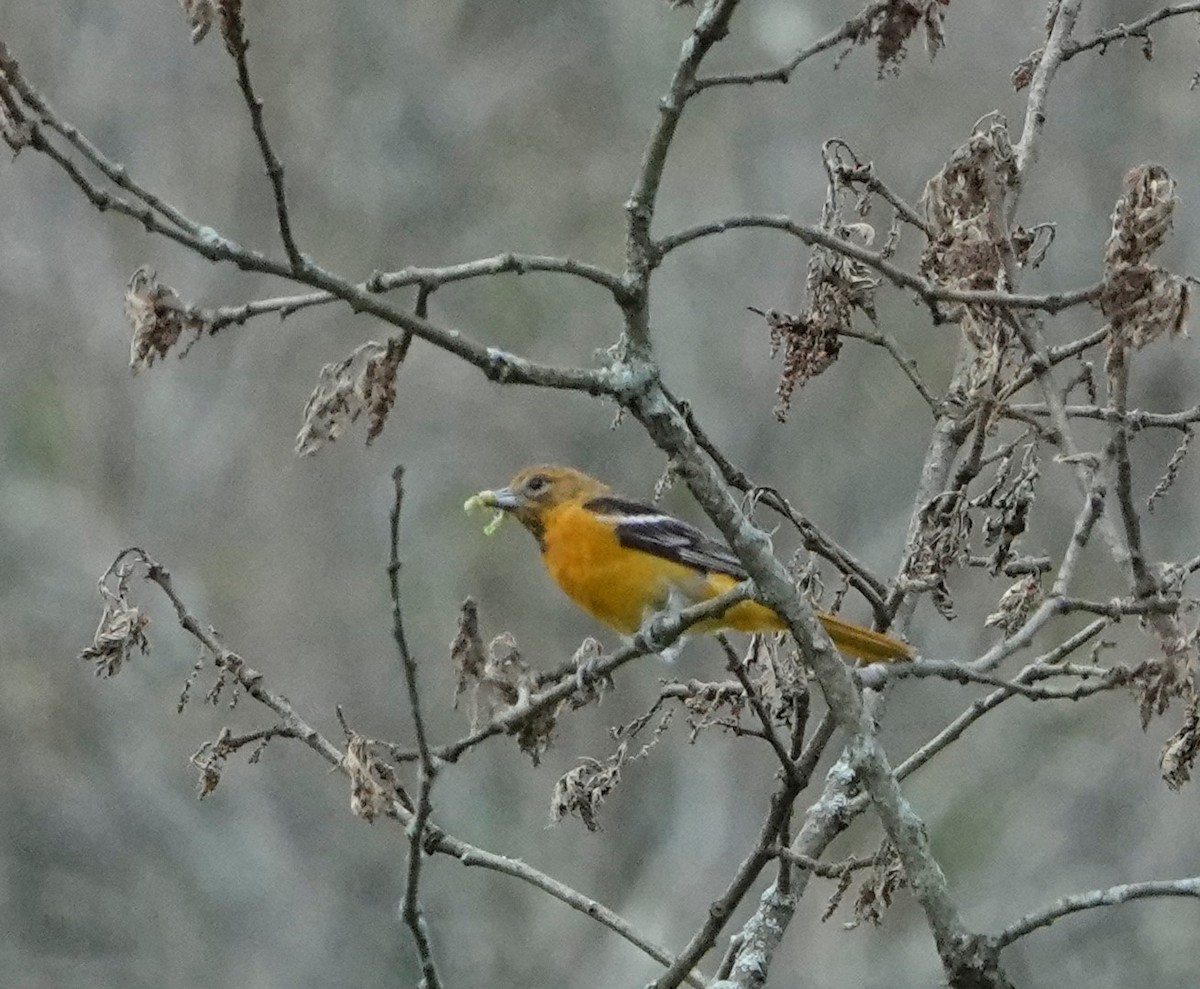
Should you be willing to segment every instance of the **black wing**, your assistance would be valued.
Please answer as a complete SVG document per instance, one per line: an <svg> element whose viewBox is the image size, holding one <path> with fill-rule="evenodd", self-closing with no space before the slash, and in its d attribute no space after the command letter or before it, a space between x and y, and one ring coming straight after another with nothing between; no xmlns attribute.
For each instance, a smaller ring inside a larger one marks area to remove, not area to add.
<svg viewBox="0 0 1200 989"><path fill-rule="evenodd" d="M694 526L646 504L614 496L603 496L588 501L583 507L613 521L621 545L640 550L707 573L722 573L744 581L748 576L737 558L727 546L708 536Z"/></svg>

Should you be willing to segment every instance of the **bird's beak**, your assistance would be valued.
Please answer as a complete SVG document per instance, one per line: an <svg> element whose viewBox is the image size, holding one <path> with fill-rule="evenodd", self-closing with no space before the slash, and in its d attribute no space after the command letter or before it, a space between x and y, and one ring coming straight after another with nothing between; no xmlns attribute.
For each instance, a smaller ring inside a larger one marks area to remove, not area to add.
<svg viewBox="0 0 1200 989"><path fill-rule="evenodd" d="M480 491L473 500L477 500L477 503L507 511L515 510L519 504L517 496L509 486L500 489Z"/></svg>

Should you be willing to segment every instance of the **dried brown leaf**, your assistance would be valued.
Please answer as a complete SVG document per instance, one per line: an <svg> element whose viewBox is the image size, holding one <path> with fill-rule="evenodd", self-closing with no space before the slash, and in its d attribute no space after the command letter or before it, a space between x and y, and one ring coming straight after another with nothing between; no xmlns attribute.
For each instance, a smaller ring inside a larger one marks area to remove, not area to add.
<svg viewBox="0 0 1200 989"><path fill-rule="evenodd" d="M1016 183L1015 158L1005 122L1000 116L990 115L979 123L968 142L955 151L945 166L927 183L921 202L931 234L920 263L921 272L935 282L960 290L996 290L1006 288L1005 257L1012 251L1017 261L1033 246L1020 239L1015 247L1009 238L1005 210L1006 199ZM996 396L1022 365L1025 355L1002 312L991 305L963 305L948 306L947 315L958 322L974 353L966 384L967 395Z"/></svg>
<svg viewBox="0 0 1200 989"><path fill-rule="evenodd" d="M1023 626L1041 599L1041 572L1025 576L1009 587L1000 598L996 610L985 618L985 627L1000 627L1007 637Z"/></svg>
<svg viewBox="0 0 1200 989"><path fill-rule="evenodd" d="M905 580L914 590L928 590L936 609L949 620L955 617L954 605L946 579L950 571L965 564L969 558L969 538L973 525L967 502L960 491L947 491L932 499L921 510L918 527L910 545L904 571Z"/></svg>
<svg viewBox="0 0 1200 989"><path fill-rule="evenodd" d="M157 359L164 357L186 332L193 337L178 355L185 356L195 342L207 329L208 321L200 311L183 303L174 289L157 281L155 271L147 266L141 266L131 276L125 296L125 311L133 329L130 350L130 368L135 373L154 364Z"/></svg>
<svg viewBox="0 0 1200 989"><path fill-rule="evenodd" d="M795 390L830 367L838 357L841 347L837 330L849 322L849 309L844 296L827 286L822 286L813 300L814 308L808 313L796 316L769 309L765 314L770 333L772 358L782 349L784 366L777 390L778 403L773 411L781 423L787 420Z"/></svg>
<svg viewBox="0 0 1200 989"><path fill-rule="evenodd" d="M593 832L601 830L598 818L599 809L621 780L623 767L644 758L665 733L670 717L669 713L661 718L656 729L648 740L636 752L630 749L629 742L633 733L626 731L625 736L612 754L602 761L586 756L577 767L564 774L556 783L551 801L550 814L552 823L558 824L566 816L576 816ZM638 732L645 724L644 719L638 719Z"/></svg>
<svg viewBox="0 0 1200 989"><path fill-rule="evenodd" d="M483 644L480 636L477 605L473 598L467 597L461 606L456 635L450 646L451 661L456 677L454 696L454 707L457 708L460 696L471 686L478 683L483 673L486 660Z"/></svg>
<svg viewBox="0 0 1200 989"><path fill-rule="evenodd" d="M881 924L883 910L890 906L897 892L909 885L896 848L885 839L875 857L875 863L868 877L861 885L854 905L854 919L845 926L851 929L866 921L876 926Z"/></svg>
<svg viewBox="0 0 1200 989"><path fill-rule="evenodd" d="M1024 58L1017 66L1011 75L1011 82L1015 91L1019 92L1027 87L1032 80L1033 74L1041 60L1043 53L1043 49L1037 49Z"/></svg>
<svg viewBox="0 0 1200 989"><path fill-rule="evenodd" d="M211 28L217 21L218 14L216 0L180 0L181 6L192 27L191 39L193 44L198 44L207 34Z"/></svg>
<svg viewBox="0 0 1200 989"><path fill-rule="evenodd" d="M875 40L880 77L897 73L906 53L906 42L919 27L923 29L926 49L931 59L946 45L941 7L948 5L949 0L891 0L868 21L855 39L858 44L864 44L869 40Z"/></svg>
<svg viewBox="0 0 1200 989"><path fill-rule="evenodd" d="M389 799L382 784L372 774L372 757L368 740L355 732L348 741L342 764L351 780L351 812L371 823L381 814L386 814L389 806Z"/></svg>
<svg viewBox="0 0 1200 989"><path fill-rule="evenodd" d="M128 568L123 568L116 572L109 571L98 581L98 589L104 604L104 610L91 644L80 652L80 659L96 663L96 676L110 677L117 674L136 649L144 655L149 652L149 643L144 631L151 620L128 600L128 582L132 571Z"/></svg>
<svg viewBox="0 0 1200 989"><path fill-rule="evenodd" d="M509 632L496 636L484 650L479 632L477 611L474 601L467 598L460 613L458 633L451 645L451 658L456 674L455 707L461 695L467 695L469 716L472 730L499 717L528 707L538 684L538 674L522 659L514 637ZM535 766L551 744L558 717L568 701L563 701L531 713L518 720L508 731L516 737L520 749L530 756Z"/></svg>
<svg viewBox="0 0 1200 989"><path fill-rule="evenodd" d="M1112 328L1109 338L1109 363L1121 361L1129 349L1139 349L1163 335L1177 336L1185 334L1190 302L1190 289L1187 280L1149 263L1150 256L1163 245L1172 228L1174 211L1178 204L1174 182L1161 165L1143 164L1130 170L1125 179L1125 193L1117 202L1112 218L1112 229L1104 252L1105 277L1100 302L1102 312L1109 318Z"/></svg>
<svg viewBox="0 0 1200 989"><path fill-rule="evenodd" d="M1168 741L1164 747L1160 756L1160 765L1164 780L1171 789L1178 790L1191 779L1191 773L1200 754L1200 695L1193 693L1192 700L1181 727Z"/></svg>
<svg viewBox="0 0 1200 989"><path fill-rule="evenodd" d="M603 762L586 757L579 766L565 774L556 782L550 808L550 815L553 823L559 823L565 816L577 816L591 832L601 831L597 816L599 807L620 781L620 773L626 747L623 743L611 759Z"/></svg>
<svg viewBox="0 0 1200 989"><path fill-rule="evenodd" d="M312 455L326 443L336 441L350 425L366 412L369 422L366 441L368 445L380 434L396 397L395 381L399 365L404 357L404 344L394 338L384 344L374 341L365 342L342 361L323 365L318 382L305 407L303 426L296 439L295 451L298 456Z"/></svg>
<svg viewBox="0 0 1200 989"><path fill-rule="evenodd" d="M1036 444L1031 443L1026 446L1021 463L1015 474L1011 473L1012 457L1003 458L997 472L995 481L982 495L970 501L970 507L985 509L983 532L985 546L994 546L989 569L994 576L1015 556L1015 542L1025 532L1034 500L1036 483L1040 476L1039 461Z"/></svg>

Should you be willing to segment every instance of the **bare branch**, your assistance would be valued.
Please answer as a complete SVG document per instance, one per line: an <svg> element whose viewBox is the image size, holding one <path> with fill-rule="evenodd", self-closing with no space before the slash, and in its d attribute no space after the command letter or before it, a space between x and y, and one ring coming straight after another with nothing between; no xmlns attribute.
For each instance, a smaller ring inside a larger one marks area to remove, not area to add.
<svg viewBox="0 0 1200 989"><path fill-rule="evenodd" d="M735 85L753 85L761 82L788 83L792 74L804 61L845 41L852 41L860 36L872 19L888 5L889 0L877 0L865 8L860 14L846 22L839 28L806 47L799 50L786 62L777 68L749 73L723 75L697 79L686 95L691 96L710 88Z"/></svg>
<svg viewBox="0 0 1200 989"><path fill-rule="evenodd" d="M491 381L582 391L596 395L614 396L638 383L627 368L559 368L536 364L512 353L471 340L455 330L445 329L379 298L364 285L359 286L307 262L301 269L238 245L210 227L196 223L128 179L124 167L111 162L94 147L76 136L77 145L87 158L119 187L132 191L134 200L126 199L98 186L83 174L75 163L44 136L37 122L22 117L15 122L30 124L28 146L50 158L100 211L112 210L139 221L146 229L181 244L211 262L228 262L242 270L274 275L322 290L349 304L355 312L367 312L422 339L478 368ZM30 92L47 115L50 111L20 74L14 59L0 46L0 93L6 96L6 108L12 93ZM55 119L54 129L65 134L74 134L74 128Z"/></svg>
<svg viewBox="0 0 1200 989"><path fill-rule="evenodd" d="M897 779L904 779L925 765L936 755L956 740L974 723L1001 703L1018 694L1005 686L977 700L943 729L896 767ZM1110 624L1106 619L1098 619L1025 668L1014 678L1014 682L1032 682L1036 671L1057 663L1092 639ZM851 807L856 812L866 808L866 798L859 798Z"/></svg>
<svg viewBox="0 0 1200 989"><path fill-rule="evenodd" d="M897 364L932 411L936 415L942 404L929 390L919 374L915 360L904 352L894 337L886 333L844 328L839 335L851 338L855 338L887 350Z"/></svg>
<svg viewBox="0 0 1200 989"><path fill-rule="evenodd" d="M852 586L861 593L871 606L877 617L882 615L883 598L887 589L884 583L850 552L840 545L808 519L800 515L780 492L771 487L754 485L747 475L728 460L702 428L690 404L676 397L666 386L662 385L663 393L683 418L699 446L712 460L728 485L744 493L756 503L765 505L789 521L801 534L805 549L826 559L850 580Z"/></svg>
<svg viewBox="0 0 1200 989"><path fill-rule="evenodd" d="M1171 428L1186 432L1189 425L1200 421L1200 405L1170 413L1157 413L1136 409L1122 410L1112 406L1088 405L1067 405L1063 410L1067 417L1101 421L1116 425L1121 424L1134 431L1150 428ZM1044 403L1025 403L1010 406L1005 410L1022 414L1043 417L1051 415L1050 411Z"/></svg>
<svg viewBox="0 0 1200 989"><path fill-rule="evenodd" d="M423 842L427 825L432 812L431 791L437 772L428 744L417 681L417 665L408 647L402 615L400 591L399 524L404 492L403 480L404 468L398 465L393 472L394 502L390 517L390 556L387 568L392 606L393 636L404 675L420 760L420 788L414 820L406 829L409 845L407 858L405 890L400 909L401 920L409 927L417 950L422 972L422 984L429 989L438 989L442 984L433 954L431 942L423 911L418 900Z"/></svg>
<svg viewBox="0 0 1200 989"><path fill-rule="evenodd" d="M4 92L5 83L9 84L20 98L38 117L38 122L59 134L91 164L119 188L128 192L177 228L198 237L202 236L203 228L131 178L126 168L109 160L94 144L73 125L62 119L39 92L23 76L16 61L0 41L0 93ZM35 141L31 144L35 149L48 154L66 170L61 153L56 151L57 157ZM88 195L89 199L102 210L107 208ZM15 104L5 101L11 111L16 109ZM89 189L81 185L86 196Z"/></svg>
<svg viewBox="0 0 1200 989"><path fill-rule="evenodd" d="M980 672L971 665L948 661L922 660L916 663L898 665L891 671L890 680L933 677L959 683L975 683L989 685L1033 701L1054 699L1077 700L1122 686L1129 682L1129 670L1117 667L1106 669L1096 667L1071 670L1073 674L1087 677L1068 689L1034 686L1034 681L1066 672L1060 665L1046 669L1045 664L1032 664L1024 669L1018 677L1010 680Z"/></svg>
<svg viewBox="0 0 1200 989"><path fill-rule="evenodd" d="M910 289L931 306L939 302L951 302L990 305L1012 309L1034 310L1056 313L1075 306L1096 301L1100 296L1102 285L1097 284L1069 291L1039 295L1028 295L998 291L957 289L937 284L910 272L891 262L880 252L875 252L816 227L797 224L785 215L752 214L730 217L697 225L663 238L655 243L657 256L661 257L695 240L723 233L732 229L759 228L777 230L790 234L808 245L819 245L859 261L879 272L899 287Z"/></svg>
<svg viewBox="0 0 1200 989"><path fill-rule="evenodd" d="M639 929L598 901L582 894L565 884L517 859L495 854L455 838L444 832L431 828L431 836L425 848L456 857L464 866L482 868L517 878L541 890L580 913L597 921L637 947L654 960L673 969L679 963L671 954L645 937ZM690 966L679 978L675 985L685 982L702 989L707 985L707 978Z"/></svg>
<svg viewBox="0 0 1200 989"><path fill-rule="evenodd" d="M648 297L647 292L649 275L655 264L655 246L651 238L651 225L668 152L700 64L712 46L727 35L730 21L740 0L706 0L691 33L685 41L667 92L659 102L659 119L644 150L635 186L625 207L628 223L626 246L627 279L634 295L626 306L626 336L633 356L644 359L650 354Z"/></svg>
<svg viewBox="0 0 1200 989"><path fill-rule="evenodd" d="M998 947L1003 948L1039 928L1048 926L1058 919L1069 914L1104 906L1113 906L1141 898L1187 896L1200 898L1200 876L1196 877L1118 885L1105 889L1064 897L1047 907L1029 914L996 936L994 940Z"/></svg>
<svg viewBox="0 0 1200 989"><path fill-rule="evenodd" d="M1200 12L1200 0L1170 5L1128 24L1120 24L1114 28L1099 32L1087 40L1073 41L1064 46L1062 56L1063 61L1090 50L1099 47L1103 55L1108 46L1114 42L1137 38L1149 41L1148 28L1164 20L1184 14Z"/></svg>
<svg viewBox="0 0 1200 989"><path fill-rule="evenodd" d="M791 812L791 805L797 791L790 775L785 775L779 789L772 795L768 812L761 828L754 848L741 864L724 892L710 904L703 924L680 954L675 962L653 985L653 989L674 989L682 982L684 973L690 970L713 945L733 910L746 894L761 871L772 859L771 850L776 844L781 829Z"/></svg>
<svg viewBox="0 0 1200 989"><path fill-rule="evenodd" d="M1083 0L1052 0L1050 36L1033 73L1021 137L1014 149L1016 172L1015 184L1008 202L1008 220L1010 224L1015 217L1023 186L1029 169L1038 158L1039 140L1045 124L1049 87L1064 57L1064 48L1068 43Z"/></svg>
<svg viewBox="0 0 1200 989"><path fill-rule="evenodd" d="M284 167L272 148L266 132L263 114L263 102L255 94L250 76L247 58L249 43L245 37L245 26L241 10L241 0L222 0L222 32L227 50L235 62L239 86L251 118L251 125L273 189L277 218L281 239L292 270L299 271L307 264L297 246L292 232L284 184Z"/></svg>
<svg viewBox="0 0 1200 989"><path fill-rule="evenodd" d="M407 286L418 285L431 290L450 283L511 272L520 275L535 271L574 275L605 288L617 298L624 298L625 290L621 280L615 275L601 268L575 259L507 252L495 256L446 266L430 267L409 266L396 272L378 273L355 287L365 292L380 293ZM339 296L325 291L257 300L238 306L220 307L205 312L212 333L231 324L241 325L254 316L277 312L284 318L303 309L339 301Z"/></svg>
<svg viewBox="0 0 1200 989"><path fill-rule="evenodd" d="M853 856L841 862L829 863L796 852L789 848L780 846L771 850L774 855L798 867L823 878L840 879L847 873L871 867L876 863L876 855L866 859L859 859Z"/></svg>

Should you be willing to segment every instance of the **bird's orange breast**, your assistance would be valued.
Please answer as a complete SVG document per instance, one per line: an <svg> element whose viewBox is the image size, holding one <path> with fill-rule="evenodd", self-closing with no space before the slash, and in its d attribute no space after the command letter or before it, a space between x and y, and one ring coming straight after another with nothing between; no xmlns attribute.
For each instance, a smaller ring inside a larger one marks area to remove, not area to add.
<svg viewBox="0 0 1200 989"><path fill-rule="evenodd" d="M711 595L706 578L687 567L641 551L621 546L616 530L579 505L565 505L550 513L542 535L543 561L551 577L575 603L598 620L625 634L634 634L649 615L666 607L673 590L683 594L687 600L700 600Z"/></svg>

